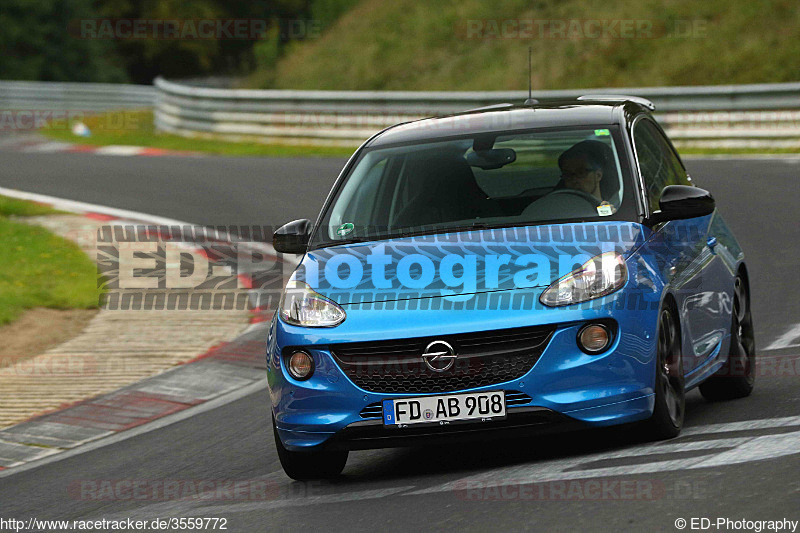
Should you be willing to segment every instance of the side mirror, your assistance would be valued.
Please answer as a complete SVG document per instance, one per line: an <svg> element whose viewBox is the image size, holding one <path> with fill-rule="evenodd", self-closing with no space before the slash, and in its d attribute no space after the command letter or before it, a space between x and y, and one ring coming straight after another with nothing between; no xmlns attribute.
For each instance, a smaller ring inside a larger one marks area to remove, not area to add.
<svg viewBox="0 0 800 533"><path fill-rule="evenodd" d="M694 218L709 215L715 210L715 201L711 193L701 188L683 185L669 185L664 188L659 201L660 211L652 213L648 221L650 225L671 220L676 220Z"/></svg>
<svg viewBox="0 0 800 533"><path fill-rule="evenodd" d="M302 254L306 251L310 235L311 223L308 219L300 219L288 223L279 228L273 235L273 247L277 252L281 253Z"/></svg>

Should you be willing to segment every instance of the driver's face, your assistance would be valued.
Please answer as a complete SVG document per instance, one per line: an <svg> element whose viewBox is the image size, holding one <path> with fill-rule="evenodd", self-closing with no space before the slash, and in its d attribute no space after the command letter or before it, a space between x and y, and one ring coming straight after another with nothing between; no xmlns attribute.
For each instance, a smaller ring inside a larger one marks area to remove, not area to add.
<svg viewBox="0 0 800 533"><path fill-rule="evenodd" d="M561 170L562 176L566 187L582 191L593 195L602 177L602 170L594 170L589 166L585 156L562 160Z"/></svg>

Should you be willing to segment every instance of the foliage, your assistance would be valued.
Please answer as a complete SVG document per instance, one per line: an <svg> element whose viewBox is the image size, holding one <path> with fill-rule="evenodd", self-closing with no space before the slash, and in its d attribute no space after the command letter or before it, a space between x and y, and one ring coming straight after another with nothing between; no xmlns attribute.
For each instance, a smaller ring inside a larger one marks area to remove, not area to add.
<svg viewBox="0 0 800 533"><path fill-rule="evenodd" d="M0 34L0 77L7 79L120 82L125 81L149 84L157 74L172 78L200 77L210 75L239 75L254 68L257 56L262 67L272 65L289 42L307 38L312 12L317 12L329 22L349 6L354 0L257 0L245 2L231 2L227 0L3 0L0 20L3 30ZM142 38L109 32L98 37L103 24L116 24L120 21L178 21L184 24L199 24L201 20L221 24L232 21L263 24L269 31L267 44L254 55L254 48L264 37L255 26L243 36L212 38L167 38L149 33ZM94 28L87 33L85 27Z"/></svg>
<svg viewBox="0 0 800 533"><path fill-rule="evenodd" d="M128 79L124 69L120 67L111 43L97 40L81 39L71 31L76 21L92 17L94 13L91 0L3 0L0 16L0 77L7 79L53 81L78 81L123 82Z"/></svg>
<svg viewBox="0 0 800 533"><path fill-rule="evenodd" d="M527 88L527 50L532 45L534 89L687 85L797 81L800 74L800 4L795 0L764 0L757 2L731 2L727 0L648 0L641 2L590 2L583 0L552 2L521 0L490 2L482 0L440 0L432 3L409 0L364 0L341 16L319 39L295 44L274 67L269 78L256 71L251 80L250 86L301 89L374 90L510 90ZM623 22L649 25L650 31L634 31L632 38L621 33ZM566 33L548 32L561 23L577 25ZM522 23L533 27L528 34L520 30ZM538 34L538 23L546 25L544 35Z"/></svg>

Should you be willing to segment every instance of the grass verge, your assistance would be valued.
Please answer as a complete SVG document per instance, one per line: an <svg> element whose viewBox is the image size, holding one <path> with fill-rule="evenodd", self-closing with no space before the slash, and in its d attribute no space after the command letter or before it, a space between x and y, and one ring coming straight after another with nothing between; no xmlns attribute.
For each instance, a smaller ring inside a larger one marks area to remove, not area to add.
<svg viewBox="0 0 800 533"><path fill-rule="evenodd" d="M0 217L6 218L12 216L22 217L33 216L41 216L55 214L63 214L63 212L55 210L48 206L29 201L21 200L4 196L0 196Z"/></svg>
<svg viewBox="0 0 800 533"><path fill-rule="evenodd" d="M153 112L148 110L136 111L117 111L85 117L83 121L92 133L90 137L80 137L73 134L69 125L62 122L51 125L41 130L42 134L51 139L93 146L124 145L150 147L176 151L189 151L221 155L246 156L304 157L311 156L349 157L356 148L331 146L267 144L255 142L237 142L211 139L191 138L156 131L153 122Z"/></svg>
<svg viewBox="0 0 800 533"><path fill-rule="evenodd" d="M41 205L0 196L0 263L3 267L0 271L0 325L11 322L17 318L27 309L42 307L56 309L88 309L97 307L100 295L95 264L77 245L42 228L13 220L9 216L31 216L53 214L58 212Z"/></svg>

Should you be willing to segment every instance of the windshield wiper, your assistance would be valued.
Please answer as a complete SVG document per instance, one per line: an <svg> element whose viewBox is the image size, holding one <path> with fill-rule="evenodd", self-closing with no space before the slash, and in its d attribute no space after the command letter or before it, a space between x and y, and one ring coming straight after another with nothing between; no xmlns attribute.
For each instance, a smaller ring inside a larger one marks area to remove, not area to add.
<svg viewBox="0 0 800 533"><path fill-rule="evenodd" d="M464 225L449 227L443 227L417 231L404 232L400 232L399 235L400 238L437 234L462 231L491 229L492 228L501 227L506 224L488 224L484 222L475 222L469 225Z"/></svg>
<svg viewBox="0 0 800 533"><path fill-rule="evenodd" d="M377 240L380 240L380 237L369 238L359 237L353 237L353 238L324 242L319 244L314 248L323 248L342 245L363 243L370 242Z"/></svg>
<svg viewBox="0 0 800 533"><path fill-rule="evenodd" d="M321 243L315 248L323 248L341 245L371 242L401 238L406 238L463 231L484 230L511 227L528 224L518 222L490 223L476 221L468 225L462 225L450 227L442 227L416 231L400 231L396 233L379 234L368 237L356 237L335 241Z"/></svg>

